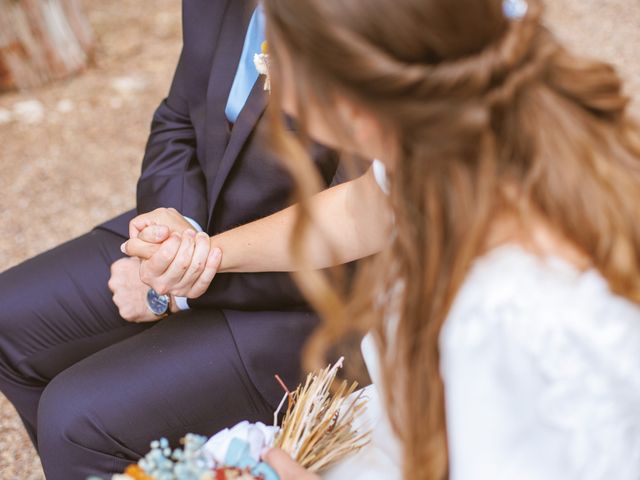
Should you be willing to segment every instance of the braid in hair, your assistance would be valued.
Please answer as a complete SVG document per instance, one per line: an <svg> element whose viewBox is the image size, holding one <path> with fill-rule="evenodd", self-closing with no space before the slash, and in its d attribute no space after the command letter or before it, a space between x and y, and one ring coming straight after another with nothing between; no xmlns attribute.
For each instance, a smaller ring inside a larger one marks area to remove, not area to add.
<svg viewBox="0 0 640 480"><path fill-rule="evenodd" d="M485 251L487 234L497 214L516 212L526 229L529 211L535 211L585 255L607 280L614 292L640 303L640 130L626 115L627 100L621 93L621 81L611 67L600 62L582 59L567 52L541 22L541 0L530 0L526 17L510 21L502 13L502 0L368 0L365 4L344 0L264 0L273 48L287 51L308 95L299 102L306 102L334 121L336 131L347 131L332 110L331 95L347 98L367 109L398 142L390 159L391 201L396 219L393 243L356 282L352 304L369 305L369 310L360 312L364 324L373 327L381 352L385 395L393 428L402 442L404 475L406 479L441 480L448 476L448 456L443 383L440 374L439 334L452 304L474 260ZM353 321L333 297L305 289L315 305L332 305L322 311L331 330L333 321ZM306 183L299 163L293 176L299 186ZM504 193L505 184L516 189L516 200ZM384 292L397 292L389 302L371 301L390 297Z"/></svg>

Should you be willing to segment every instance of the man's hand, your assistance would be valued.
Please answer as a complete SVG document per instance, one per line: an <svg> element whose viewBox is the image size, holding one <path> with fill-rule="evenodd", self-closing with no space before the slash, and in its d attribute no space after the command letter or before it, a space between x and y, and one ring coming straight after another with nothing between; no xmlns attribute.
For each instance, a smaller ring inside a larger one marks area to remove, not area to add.
<svg viewBox="0 0 640 480"><path fill-rule="evenodd" d="M127 241L122 250L129 255L142 258L140 269L140 277L143 282L152 287L159 293L191 298L196 298L202 295L208 288L216 274L220 264L222 253L219 248L211 248L210 237L205 233L196 233L191 229L185 230L182 235L173 232L165 241L158 245L154 242L158 235L157 226L150 226L141 231L137 238Z"/></svg>
<svg viewBox="0 0 640 480"><path fill-rule="evenodd" d="M306 470L293 460L292 460L290 456L280 449L273 448L267 451L262 455L262 459L272 467L278 474L280 480L320 480L320 477Z"/></svg>
<svg viewBox="0 0 640 480"><path fill-rule="evenodd" d="M160 226L153 231L157 235L153 243L159 243L167 239L171 233L181 233L186 230L195 230L191 224L174 208L158 208L148 213L142 214L131 220L129 224L129 234L130 238L137 238L141 231L150 226Z"/></svg>
<svg viewBox="0 0 640 480"><path fill-rule="evenodd" d="M136 258L124 258L113 263L111 267L111 277L108 283L109 288L113 294L113 300L119 310L120 316L127 321L134 323L148 322L160 319L150 311L147 305L146 297L149 286L145 284L141 281L139 272L140 266L140 260Z"/></svg>

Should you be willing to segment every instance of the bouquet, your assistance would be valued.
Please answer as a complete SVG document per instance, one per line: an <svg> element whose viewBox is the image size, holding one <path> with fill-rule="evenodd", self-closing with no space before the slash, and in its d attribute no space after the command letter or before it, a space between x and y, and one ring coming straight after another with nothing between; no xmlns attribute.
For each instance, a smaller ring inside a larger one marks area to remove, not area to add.
<svg viewBox="0 0 640 480"><path fill-rule="evenodd" d="M308 375L305 382L292 392L278 379L286 392L274 416L273 426L256 423L242 422L230 429L225 429L209 439L188 433L182 440L183 447L172 451L166 438L151 443L151 451L136 464L128 467L123 474L113 475L112 480L275 480L279 477L268 465L260 461L260 454L266 448L278 446L304 467L313 472L318 472L362 448L369 441L370 429L360 431L354 427L366 407L367 399L359 392L355 392L358 383L349 384L344 380L333 390L338 369L342 367L342 357L337 363L313 374ZM281 426L277 425L280 411L287 402L287 408Z"/></svg>

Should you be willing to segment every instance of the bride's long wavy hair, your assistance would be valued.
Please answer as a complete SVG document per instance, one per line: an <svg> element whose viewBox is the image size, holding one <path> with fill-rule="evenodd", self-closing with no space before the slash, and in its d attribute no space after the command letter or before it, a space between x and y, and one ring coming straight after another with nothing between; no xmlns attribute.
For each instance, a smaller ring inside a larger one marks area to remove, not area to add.
<svg viewBox="0 0 640 480"><path fill-rule="evenodd" d="M525 226L532 210L542 215L548 225L584 254L608 282L612 291L638 303L640 296L640 134L627 114L628 99L623 95L621 81L612 66L570 54L542 24L540 1L530 0L527 14L521 19L505 19L502 0L368 0L364 3L344 0L264 0L271 60L273 118L278 125L282 112L278 112L281 54L285 52L294 70L290 84L296 88L300 128L304 131L305 105L322 114L338 132L349 132L332 107L337 94L358 104L374 115L387 131L394 132L398 146L389 199L396 219L390 246L359 273L347 301L320 273L298 274L299 285L326 320L310 344L311 360L353 324L374 330L382 353L385 390L393 426L403 445L405 479L446 479L448 463L443 383L439 371L439 333L455 297L474 259L482 254L486 237L496 214L507 209L519 216ZM275 141L293 176L301 212L292 246L298 253L309 221L308 196L320 185L312 165L304 160L304 149L282 128L276 128ZM506 183L516 188L515 197L503 194ZM396 292L391 301L384 301L384 292ZM390 333L387 318L396 319Z"/></svg>

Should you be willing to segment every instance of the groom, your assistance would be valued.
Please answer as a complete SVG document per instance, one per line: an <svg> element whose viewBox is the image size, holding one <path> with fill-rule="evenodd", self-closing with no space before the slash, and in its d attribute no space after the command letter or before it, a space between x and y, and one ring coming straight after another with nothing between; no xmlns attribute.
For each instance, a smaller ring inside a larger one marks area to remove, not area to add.
<svg viewBox="0 0 640 480"><path fill-rule="evenodd" d="M242 419L269 421L282 393L272 376L278 372L290 386L298 383L300 347L317 321L286 274L221 274L198 300L178 299L169 306L172 313L165 318L163 304L140 279L138 259L124 259L118 248L128 236L128 222L137 215L161 207L173 207L185 217L185 225L214 234L283 209L289 198L290 181L278 163L266 150L267 130L263 115L268 96L252 65L253 54L259 52L265 26L250 0L183 0L184 46L169 94L155 112L137 190L137 207L81 236L0 274L0 390L13 403L40 455L48 480L77 479L120 471L147 451L150 440L164 436L174 444L187 432L209 435ZM337 167L334 155L316 151L316 160L326 182L330 183Z"/></svg>

